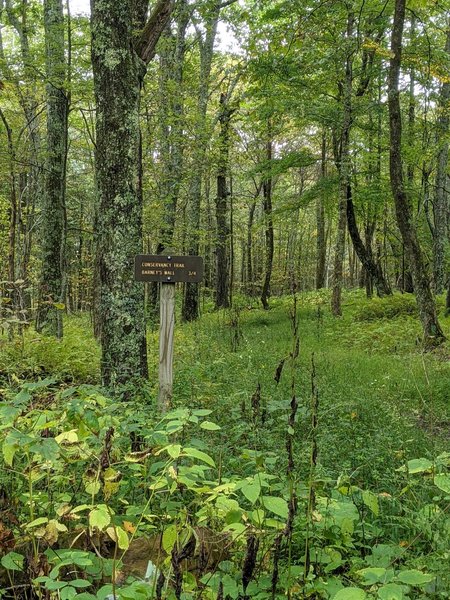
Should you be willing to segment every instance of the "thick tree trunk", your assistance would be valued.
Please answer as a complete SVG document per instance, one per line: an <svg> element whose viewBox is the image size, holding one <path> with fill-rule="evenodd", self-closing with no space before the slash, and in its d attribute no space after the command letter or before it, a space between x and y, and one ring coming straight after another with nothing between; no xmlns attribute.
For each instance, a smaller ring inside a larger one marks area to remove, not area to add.
<svg viewBox="0 0 450 600"><path fill-rule="evenodd" d="M401 147L402 137L402 128L399 87L399 80L401 64L403 31L404 27L406 0L396 0L394 20L391 41L391 56L388 87L389 101L390 143L390 173L392 190L394 198L397 223L405 246L405 250L410 260L417 302L424 335L424 342L426 346L431 346L441 343L445 338L437 318L435 302L431 292L428 274L424 263L420 246L412 219L410 204L404 185L403 164Z"/></svg>
<svg viewBox="0 0 450 600"><path fill-rule="evenodd" d="M220 99L220 109L219 120L221 129L219 137L219 153L217 177L216 220L217 228L216 251L216 291L215 304L216 308L227 308L229 305L229 268L228 245L230 233L227 218L227 209L229 192L227 182L230 137L229 132L231 117L233 112L228 105L228 99L226 94L222 93Z"/></svg>
<svg viewBox="0 0 450 600"><path fill-rule="evenodd" d="M263 205L265 225L265 268L264 279L261 296L261 303L266 311L269 307L268 299L270 295L270 286L272 273L274 252L274 233L272 207L272 199L273 185L272 178L270 177L263 182ZM268 139L266 145L266 157L267 161L271 161L273 157L273 144L271 123L269 119L268 126Z"/></svg>
<svg viewBox="0 0 450 600"><path fill-rule="evenodd" d="M142 250L142 205L139 114L140 94L146 64L154 57L156 43L167 25L173 6L172 0L158 0L147 22L145 18L149 0L91 0L92 58L96 104L96 176L99 198L96 217L97 257L100 281L99 292L100 337L102 349L101 369L103 384L111 389L131 393L130 384L148 376L144 306L144 286L134 280L133 260ZM136 31L141 32L138 40L135 36Z"/></svg>
<svg viewBox="0 0 450 600"><path fill-rule="evenodd" d="M119 3L114 0L92 0L92 56L97 113L96 132L97 141L95 158L99 201L96 219L97 251L100 281L99 297L100 335L102 350L101 370L103 384L111 388L116 388L147 375L147 364L144 311L144 288L142 284L134 281L133 264L134 256L142 251L142 210L137 191L139 132L139 103L141 83L144 72L144 65L133 49L133 29L131 19L132 2L128 0Z"/></svg>
<svg viewBox="0 0 450 600"><path fill-rule="evenodd" d="M65 254L66 220L65 195L68 123L68 99L65 88L67 69L65 53L64 18L62 0L44 0L44 19L46 44L47 92L47 151L45 185L42 212L42 235L41 239L42 255L41 276L39 290L39 303L36 319L36 327L37 331L56 336L61 340L63 333L62 306L65 302Z"/></svg>
<svg viewBox="0 0 450 600"><path fill-rule="evenodd" d="M449 144L447 139L450 125L449 111L450 93L450 82L444 82L441 89L440 100L440 111L437 124L438 134L437 142L439 146L437 161L436 186L434 205L434 240L434 283L435 291L438 295L443 292L445 284L445 246L447 242L447 228L449 207L447 185L448 187L448 172ZM450 56L450 23L447 33L445 52Z"/></svg>

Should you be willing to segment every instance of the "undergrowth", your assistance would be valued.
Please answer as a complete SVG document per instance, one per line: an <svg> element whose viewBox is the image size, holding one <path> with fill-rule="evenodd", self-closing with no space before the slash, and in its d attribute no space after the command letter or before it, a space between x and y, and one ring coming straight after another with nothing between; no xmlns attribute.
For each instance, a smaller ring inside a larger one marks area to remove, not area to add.
<svg viewBox="0 0 450 600"><path fill-rule="evenodd" d="M292 298L274 300L268 312L241 298L232 311L205 314L198 323L176 327L174 410L161 419L155 407L156 385L146 391L148 402L117 403L92 383L98 383L98 349L85 318L69 318L64 341L60 344L28 331L20 342L3 344L0 361L3 382L0 436L3 458L0 513L1 593L5 598L164 598L252 598L397 599L448 598L449 516L448 394L450 374L446 345L439 353L423 354L417 338L421 331L404 298L368 302L356 293L348 294L344 318L335 321L329 314L327 293L299 295L294 311ZM157 335L149 333L150 369L155 381Z"/></svg>

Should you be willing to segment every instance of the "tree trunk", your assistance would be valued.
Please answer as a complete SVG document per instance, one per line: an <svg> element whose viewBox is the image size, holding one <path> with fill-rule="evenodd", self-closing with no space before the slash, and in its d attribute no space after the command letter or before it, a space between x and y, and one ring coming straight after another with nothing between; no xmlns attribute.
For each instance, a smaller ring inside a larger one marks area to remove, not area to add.
<svg viewBox="0 0 450 600"><path fill-rule="evenodd" d="M191 204L189 208L188 221L189 236L188 245L188 253L196 256L199 252L200 216L202 190L202 184L206 154L210 136L209 129L207 125L207 111L209 95L209 88L213 55L214 44L221 6L217 4L210 11L205 25L206 31L205 39L200 41L200 81L198 93L197 107L198 113L194 149L194 172L190 187L190 196ZM182 311L182 320L189 321L197 319L199 314L199 291L198 284L186 283Z"/></svg>
<svg viewBox="0 0 450 600"><path fill-rule="evenodd" d="M399 80L401 64L403 31L404 27L406 0L396 0L393 27L391 41L391 56L388 86L389 118L390 124L390 169L391 185L394 198L397 223L405 246L405 250L410 260L417 302L424 335L424 342L427 347L436 345L442 342L445 338L437 318L435 302L431 292L429 279L423 259L420 246L412 219L409 199L404 185L403 164L401 145L402 139L402 128L399 87Z"/></svg>
<svg viewBox="0 0 450 600"><path fill-rule="evenodd" d="M264 309L267 310L269 307L268 299L270 294L270 287L272 272L274 252L274 233L272 207L272 199L273 183L270 175L263 183L263 205L265 225L265 272L263 286L261 296L261 301ZM269 164L273 157L273 144L271 123L269 118L268 127L268 139L266 145L266 158Z"/></svg>
<svg viewBox="0 0 450 600"><path fill-rule="evenodd" d="M325 218L325 213L324 200L321 196L317 199L316 206L316 216L317 242L316 246L317 250L316 257L316 290L322 289L325 285L326 252ZM321 170L321 176L323 180L326 176L327 143L325 130L322 136Z"/></svg>
<svg viewBox="0 0 450 600"><path fill-rule="evenodd" d="M217 231L216 248L216 292L215 305L216 309L221 308L227 308L229 305L229 275L228 244L230 232L227 221L227 208L229 192L227 182L230 137L229 132L231 119L233 111L228 105L228 101L227 94L222 93L220 99L220 109L219 120L221 128L219 138L219 153L217 179L216 216Z"/></svg>
<svg viewBox="0 0 450 600"><path fill-rule="evenodd" d="M434 281L435 293L440 294L443 292L445 284L445 247L447 240L447 225L449 208L447 187L448 183L448 172L449 144L447 139L450 123L449 112L450 92L450 82L444 82L441 89L439 105L440 109L437 125L438 133L438 137L437 142L439 146L437 161L436 184L434 207ZM450 22L447 32L445 52L450 56Z"/></svg>
<svg viewBox="0 0 450 600"><path fill-rule="evenodd" d="M139 170L139 108L141 87L147 63L153 58L156 44L170 17L173 4L170 0L159 0L145 25L148 0L91 0L92 57L95 95L97 108L96 123L97 142L95 160L99 200L96 218L97 250L100 281L99 297L100 335L102 350L101 368L103 385L118 391L131 383L148 376L144 308L144 286L134 281L133 258L142 251L142 198L138 188ZM143 32L138 40L134 35L135 31Z"/></svg>
<svg viewBox="0 0 450 600"><path fill-rule="evenodd" d="M47 151L45 185L42 212L42 262L39 292L39 303L36 318L36 330L61 338L63 334L62 307L65 302L65 256L66 216L65 199L68 123L69 102L65 88L67 69L65 54L64 18L62 0L44 0L44 20L46 45L47 93Z"/></svg>
<svg viewBox="0 0 450 600"><path fill-rule="evenodd" d="M366 277L372 279L377 291L377 296L382 297L388 295L392 295L392 291L384 276L380 263L374 259L371 246L369 244L365 245L361 237L356 223L356 219L352 197L352 191L350 185L347 190L348 195L347 200L347 222L354 249L366 272Z"/></svg>

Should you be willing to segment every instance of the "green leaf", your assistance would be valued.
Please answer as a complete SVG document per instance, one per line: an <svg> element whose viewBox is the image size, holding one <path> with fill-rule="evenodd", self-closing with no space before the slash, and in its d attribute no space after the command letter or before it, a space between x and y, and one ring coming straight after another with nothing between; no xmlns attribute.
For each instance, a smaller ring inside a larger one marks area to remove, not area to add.
<svg viewBox="0 0 450 600"><path fill-rule="evenodd" d="M379 516L379 506L378 499L377 495L372 492L368 490L366 490L362 492L362 499L364 503L371 511L375 516Z"/></svg>
<svg viewBox="0 0 450 600"><path fill-rule="evenodd" d="M77 590L74 588L70 586L65 586L60 592L60 600L72 600L77 594Z"/></svg>
<svg viewBox="0 0 450 600"><path fill-rule="evenodd" d="M172 525L165 529L162 539L162 544L164 551L168 554L170 554L176 542L177 538L177 529L175 525Z"/></svg>
<svg viewBox="0 0 450 600"><path fill-rule="evenodd" d="M400 571L397 576L397 580L405 584L415 586L420 586L426 584L430 582L434 579L434 576L429 574L424 573L418 570L407 570L403 571Z"/></svg>
<svg viewBox="0 0 450 600"><path fill-rule="evenodd" d="M60 590L67 586L68 584L67 582L63 581L57 581L49 579L47 579L45 586L47 590L52 591Z"/></svg>
<svg viewBox="0 0 450 600"><path fill-rule="evenodd" d="M91 528L96 528L100 530L104 529L110 524L111 518L106 506L104 505L99 505L96 509L92 510L89 514L89 524Z"/></svg>
<svg viewBox="0 0 450 600"><path fill-rule="evenodd" d="M44 438L35 443L30 446L30 451L41 456L46 460L51 461L57 459L59 455L60 448L55 439L51 438Z"/></svg>
<svg viewBox="0 0 450 600"><path fill-rule="evenodd" d="M176 459L180 456L182 446L178 444L171 444L165 448L171 458Z"/></svg>
<svg viewBox="0 0 450 600"><path fill-rule="evenodd" d="M378 590L378 598L381 600L403 600L404 597L402 587L398 585L393 583L389 583Z"/></svg>
<svg viewBox="0 0 450 600"><path fill-rule="evenodd" d="M434 484L440 489L446 493L450 493L450 474L439 474L434 477Z"/></svg>
<svg viewBox="0 0 450 600"><path fill-rule="evenodd" d="M10 552L2 557L0 562L2 566L6 569L10 571L23 571L24 556L15 552Z"/></svg>
<svg viewBox="0 0 450 600"><path fill-rule="evenodd" d="M129 539L127 534L125 530L120 527L116 527L117 539L118 547L122 550L127 550L129 546Z"/></svg>
<svg viewBox="0 0 450 600"><path fill-rule="evenodd" d="M426 472L430 472L433 467L433 463L429 460L425 458L420 458L418 459L413 459L407 462L407 464L399 468L398 471L407 472L410 474L416 474Z"/></svg>
<svg viewBox="0 0 450 600"><path fill-rule="evenodd" d="M219 430L222 428L221 427L214 423L210 421L205 421L200 424L200 428L205 429L203 430L214 431Z"/></svg>
<svg viewBox="0 0 450 600"><path fill-rule="evenodd" d="M357 570L357 574L365 581L361 582L365 585L372 585L380 582L384 582L386 577L387 571L385 568L379 567L368 567L370 568L365 568L358 571Z"/></svg>
<svg viewBox="0 0 450 600"><path fill-rule="evenodd" d="M86 588L92 585L89 581L81 579L77 579L69 582L69 586L70 585L77 588Z"/></svg>
<svg viewBox="0 0 450 600"><path fill-rule="evenodd" d="M271 496L262 496L262 503L265 508L275 514L283 518L283 519L287 519L288 515L288 504L283 498Z"/></svg>
<svg viewBox="0 0 450 600"><path fill-rule="evenodd" d="M108 584L100 588L100 589L97 593L97 599L100 600L106 600L107 597L113 593L113 588L112 584Z"/></svg>
<svg viewBox="0 0 450 600"><path fill-rule="evenodd" d="M365 591L359 588L351 587L346 587L346 588L339 590L332 600L365 600L367 596L366 595Z"/></svg>
<svg viewBox="0 0 450 600"><path fill-rule="evenodd" d="M44 524L48 523L48 518L44 517L41 517L34 520L26 525L26 528L29 529L40 526Z"/></svg>
<svg viewBox="0 0 450 600"><path fill-rule="evenodd" d="M212 410L204 409L196 409L192 411L192 414L198 416L209 416L211 413L212 415Z"/></svg>
<svg viewBox="0 0 450 600"><path fill-rule="evenodd" d="M14 456L17 450L17 445L15 444L10 444L6 441L2 444L2 449L4 460L7 466L12 467Z"/></svg>
<svg viewBox="0 0 450 600"><path fill-rule="evenodd" d="M215 463L213 459L207 454L195 448L184 448L183 453L183 455L194 458L196 458L200 460L213 467L215 467Z"/></svg>
<svg viewBox="0 0 450 600"><path fill-rule="evenodd" d="M244 484L241 488L243 494L253 505L260 495L261 491L261 487L259 481L254 480Z"/></svg>

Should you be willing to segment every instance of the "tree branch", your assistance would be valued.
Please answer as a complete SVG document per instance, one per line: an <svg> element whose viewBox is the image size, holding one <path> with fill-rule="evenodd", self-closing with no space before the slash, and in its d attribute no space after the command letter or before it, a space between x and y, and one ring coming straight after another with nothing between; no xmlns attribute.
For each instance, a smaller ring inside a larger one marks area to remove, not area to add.
<svg viewBox="0 0 450 600"><path fill-rule="evenodd" d="M237 1L238 0L227 0L219 4L219 10L223 9L224 8L229 6Z"/></svg>
<svg viewBox="0 0 450 600"><path fill-rule="evenodd" d="M136 48L138 54L143 61L147 64L151 61L154 56L157 43L162 33L169 21L175 4L175 0L158 0L158 1L145 26Z"/></svg>

